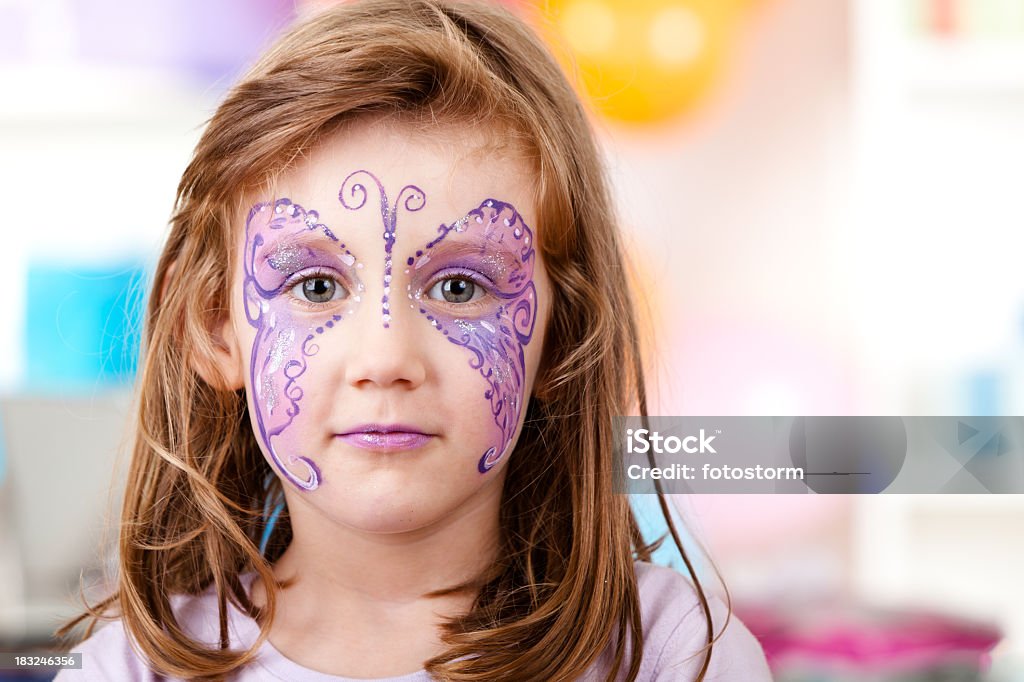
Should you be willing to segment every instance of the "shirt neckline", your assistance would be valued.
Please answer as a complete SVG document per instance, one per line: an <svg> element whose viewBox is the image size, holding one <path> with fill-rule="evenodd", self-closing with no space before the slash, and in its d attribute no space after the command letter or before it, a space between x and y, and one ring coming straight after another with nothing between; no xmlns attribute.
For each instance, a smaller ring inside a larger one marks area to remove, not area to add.
<svg viewBox="0 0 1024 682"><path fill-rule="evenodd" d="M354 678L322 672L304 666L289 658L276 648L268 638L262 643L253 662L277 678L284 680L301 679L305 682L418 682L431 679L424 668L399 676L364 678ZM232 603L230 609L231 618L235 623L235 630L243 646L250 647L259 634L259 626L252 618L238 610ZM250 593L253 580L256 576L255 572L248 572L239 577L246 591Z"/></svg>

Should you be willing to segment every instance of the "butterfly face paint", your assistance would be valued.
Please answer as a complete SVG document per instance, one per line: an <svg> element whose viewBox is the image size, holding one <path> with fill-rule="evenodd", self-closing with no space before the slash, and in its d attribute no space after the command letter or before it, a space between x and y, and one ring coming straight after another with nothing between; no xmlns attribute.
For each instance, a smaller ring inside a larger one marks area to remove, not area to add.
<svg viewBox="0 0 1024 682"><path fill-rule="evenodd" d="M426 198L422 190L413 185L405 185L399 192L393 205L389 205L387 196L382 184L373 174L365 170L358 170L349 174L343 182L338 194L339 200L348 210L359 210L365 203L368 196L366 187L354 178L364 176L373 182L378 189L385 247L385 258L383 282L382 311L382 323L385 328L389 327L391 319L390 298L390 287L392 280L392 250L396 239L397 221L397 210L400 202L407 211L413 212L421 210L425 204Z"/></svg>
<svg viewBox="0 0 1024 682"><path fill-rule="evenodd" d="M512 205L489 198L461 219L438 228L439 235L407 259L408 298L426 321L453 344L462 347L470 356L469 364L488 384L481 397L489 403L495 426L494 444L481 455L477 467L480 473L486 473L500 461L510 446L523 409L526 368L524 349L532 338L537 314L536 288L533 280L535 255L532 232Z"/></svg>
<svg viewBox="0 0 1024 682"><path fill-rule="evenodd" d="M283 476L300 489L313 490L323 481L319 468L303 449L301 440L293 427L300 414L303 395L302 381L310 362L320 350L320 338L353 312L364 290L355 271L362 266L326 225L320 223L318 214L286 199L280 199L272 204L258 203L250 210L245 227L245 240L243 301L248 323L256 329L250 360L250 376L254 399L256 428L267 453ZM305 476L295 475L287 465L301 465L305 470Z"/></svg>

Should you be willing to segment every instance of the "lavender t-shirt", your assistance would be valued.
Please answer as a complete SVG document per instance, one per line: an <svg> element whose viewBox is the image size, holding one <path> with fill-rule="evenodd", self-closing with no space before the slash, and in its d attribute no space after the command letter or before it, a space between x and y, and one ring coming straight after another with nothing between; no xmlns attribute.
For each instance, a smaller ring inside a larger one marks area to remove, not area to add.
<svg viewBox="0 0 1024 682"><path fill-rule="evenodd" d="M675 570L636 561L644 631L644 653L638 681L681 682L695 679L704 655L696 654L704 645L706 637L706 620L691 582ZM84 654L81 670L64 670L56 677L57 682L112 680L146 682L168 679L150 671L132 647L122 623L118 620L103 627L73 651ZM715 644L706 680L752 682L770 681L771 677L762 649L748 629L733 615L723 635ZM268 640L260 648L256 659L235 673L232 679L241 682L276 680L299 682L367 682L366 678L357 679L328 674L303 667L282 655ZM194 637L214 647L219 638L217 601L212 589L199 596L174 596L171 603L182 627ZM256 640L259 629L255 621L231 606L229 612L229 632L233 648L248 647ZM581 679L588 681L604 680L612 658L611 651L606 651ZM399 677L374 678L374 682L429 682L433 679L422 669ZM710 600L715 632L721 631L727 608L720 599L713 596ZM620 671L619 679L625 679L625 671ZM245 576L247 586L253 574Z"/></svg>

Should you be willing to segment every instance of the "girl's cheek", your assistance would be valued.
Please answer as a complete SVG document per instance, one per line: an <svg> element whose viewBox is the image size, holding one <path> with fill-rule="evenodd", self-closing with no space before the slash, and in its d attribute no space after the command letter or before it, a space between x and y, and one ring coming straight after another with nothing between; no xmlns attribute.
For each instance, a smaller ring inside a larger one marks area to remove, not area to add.
<svg viewBox="0 0 1024 682"><path fill-rule="evenodd" d="M255 330L250 357L250 383L253 392L254 426L265 451L284 478L302 490L314 490L322 481L321 472L313 460L302 451L301 444L311 439L299 437L296 423L304 407L305 388L315 373L309 365L327 336L353 312L359 296L350 294L344 304L300 312L288 289L290 275L315 265L315 259L326 258L357 267L354 257L326 226L318 223L316 211L308 211L286 199L280 199L272 204L257 204L250 212L246 225L243 296L248 322ZM336 252L326 255L295 240L300 236L307 239L315 233ZM292 471L292 467L299 468L301 475Z"/></svg>
<svg viewBox="0 0 1024 682"><path fill-rule="evenodd" d="M536 287L533 280L535 257L532 232L512 205L489 198L461 219L442 229L440 235L407 259L405 273L412 277L428 263L432 263L431 272L437 272L455 246L480 243L479 251L471 257L478 260L479 270L487 270L493 286L484 305L461 304L465 312L458 310L459 304L446 305L427 296L426 283L408 287L409 306L461 352L469 367L480 379L479 392L470 398L487 407L493 417L492 442L480 455L476 468L484 475L500 461L511 447L525 403L526 364L525 350L532 339L537 313Z"/></svg>

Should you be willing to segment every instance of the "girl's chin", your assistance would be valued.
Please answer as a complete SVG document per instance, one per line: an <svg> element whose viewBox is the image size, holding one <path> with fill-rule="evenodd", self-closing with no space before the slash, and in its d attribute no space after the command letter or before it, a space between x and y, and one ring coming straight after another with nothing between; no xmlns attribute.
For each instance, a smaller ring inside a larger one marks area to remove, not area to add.
<svg viewBox="0 0 1024 682"><path fill-rule="evenodd" d="M332 514L330 520L349 531L372 534L390 534L411 533L428 527L444 518L444 512L428 513L421 507L405 499L405 504L370 510L361 510L362 513Z"/></svg>
<svg viewBox="0 0 1024 682"><path fill-rule="evenodd" d="M350 531L385 534L414 532L450 521L461 513L476 506L473 502L491 494L481 483L483 478L477 473L475 478L461 483L420 476L379 478L372 483L332 490L328 479L323 487L308 498L311 508L329 525L337 525L339 532Z"/></svg>

